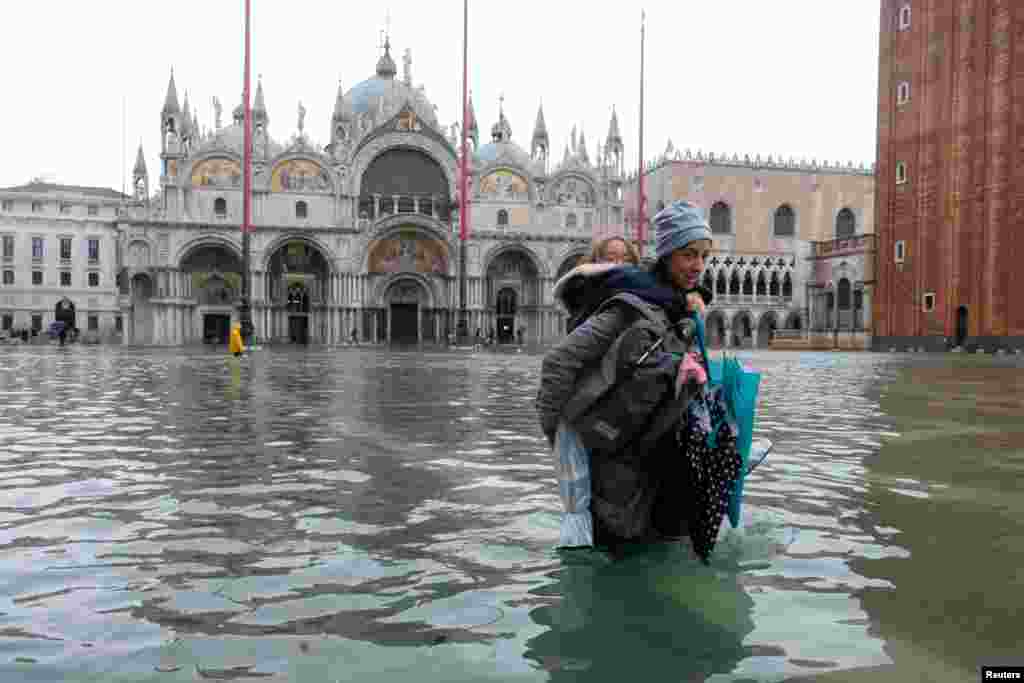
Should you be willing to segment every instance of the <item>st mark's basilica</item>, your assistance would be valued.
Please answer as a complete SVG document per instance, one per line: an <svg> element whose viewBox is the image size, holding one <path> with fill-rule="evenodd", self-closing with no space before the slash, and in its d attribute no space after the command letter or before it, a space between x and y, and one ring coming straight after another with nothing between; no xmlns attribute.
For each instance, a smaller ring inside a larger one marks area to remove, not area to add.
<svg viewBox="0 0 1024 683"><path fill-rule="evenodd" d="M330 126L330 143L320 148L310 141L300 104L297 132L284 145L270 138L262 81L253 101L253 226L251 260L252 318L259 340L334 343L347 341L409 343L443 341L457 324L459 302L458 127L441 125L423 87L413 84L408 51L401 79L387 42L373 76L345 92L339 87ZM527 152L513 141L511 125L501 110L490 131L490 142L481 145L475 114L471 126L472 238L467 247L467 303L469 332L495 333L499 342L543 343L555 339L564 328L564 316L552 303L551 290L556 277L589 250L593 225L623 223L623 143L614 111L600 158L591 159L581 133L560 163L552 165L543 110L539 108ZM236 312L241 279L243 108L235 108L231 125L217 124L204 134L186 100L180 104L172 73L161 115L161 164L158 192L153 192L141 148L134 171L134 197L121 216L121 292L131 295L123 323L125 339L135 343L181 344L222 338Z"/></svg>

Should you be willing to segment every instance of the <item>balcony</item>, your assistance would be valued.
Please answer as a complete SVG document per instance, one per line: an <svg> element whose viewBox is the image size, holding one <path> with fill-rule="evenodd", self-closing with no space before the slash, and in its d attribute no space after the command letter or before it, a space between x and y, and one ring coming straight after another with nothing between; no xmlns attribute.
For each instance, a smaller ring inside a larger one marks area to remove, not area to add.
<svg viewBox="0 0 1024 683"><path fill-rule="evenodd" d="M862 253L875 250L876 237L873 233L814 243L814 258L828 258L837 256Z"/></svg>
<svg viewBox="0 0 1024 683"><path fill-rule="evenodd" d="M733 306L744 305L786 307L791 307L793 299L793 296L770 295L726 294L716 293L712 305L729 305Z"/></svg>
<svg viewBox="0 0 1024 683"><path fill-rule="evenodd" d="M413 195L364 195L359 198L358 219L363 220L378 221L398 214L416 214L435 217L443 223L449 220L451 211L449 198L438 195Z"/></svg>

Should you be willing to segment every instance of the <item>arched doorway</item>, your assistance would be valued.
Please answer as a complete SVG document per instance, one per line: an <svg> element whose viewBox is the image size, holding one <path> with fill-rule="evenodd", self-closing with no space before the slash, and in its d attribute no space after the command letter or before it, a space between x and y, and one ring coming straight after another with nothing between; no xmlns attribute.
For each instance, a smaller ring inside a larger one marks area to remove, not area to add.
<svg viewBox="0 0 1024 683"><path fill-rule="evenodd" d="M518 337L517 332L528 325L527 316L535 312L540 301L540 285L538 269L529 253L519 248L511 248L497 254L489 264L486 271L486 294L494 315L489 323L491 327L483 332L488 337L493 333L497 343L514 343ZM539 323L534 319L533 324Z"/></svg>
<svg viewBox="0 0 1024 683"><path fill-rule="evenodd" d="M392 345L413 345L421 343L421 315L427 307L428 298L420 283L413 278L401 278L390 284L384 296L388 314L387 322L388 338Z"/></svg>
<svg viewBox="0 0 1024 683"><path fill-rule="evenodd" d="M271 303L270 335L295 344L307 344L315 338L321 322L322 312L321 306L328 303L330 266L326 258L319 248L301 239L292 239L278 245L269 258L267 268L266 297Z"/></svg>
<svg viewBox="0 0 1024 683"><path fill-rule="evenodd" d="M153 316L151 300L153 292L153 282L147 274L139 273L133 276L130 281L130 286L132 306L131 311L131 341L136 344L151 344L153 340Z"/></svg>
<svg viewBox="0 0 1024 683"><path fill-rule="evenodd" d="M724 314L720 311L712 311L708 316L705 324L708 345L714 348L724 348L726 341L726 323Z"/></svg>
<svg viewBox="0 0 1024 683"><path fill-rule="evenodd" d="M732 346L744 348L749 348L753 343L751 315L746 311L742 311L735 316L732 323Z"/></svg>
<svg viewBox="0 0 1024 683"><path fill-rule="evenodd" d="M955 345L956 346L963 347L967 339L969 327L969 312L967 306L960 305L957 310Z"/></svg>
<svg viewBox="0 0 1024 683"><path fill-rule="evenodd" d="M203 342L211 344L227 344L232 317L241 292L242 276L242 264L239 255L231 248L222 244L209 243L197 245L182 258L180 268L189 276L193 300L197 302Z"/></svg>
<svg viewBox="0 0 1024 683"><path fill-rule="evenodd" d="M76 308L73 302L65 296L56 303L55 308L54 321L63 323L68 332L76 328Z"/></svg>
<svg viewBox="0 0 1024 683"><path fill-rule="evenodd" d="M498 291L496 306L496 319L498 343L512 343L515 338L515 319L517 307L517 295L514 289L506 287Z"/></svg>
<svg viewBox="0 0 1024 683"><path fill-rule="evenodd" d="M758 326L757 342L756 344L757 348L769 348L778 326L774 311L767 311L761 317Z"/></svg>

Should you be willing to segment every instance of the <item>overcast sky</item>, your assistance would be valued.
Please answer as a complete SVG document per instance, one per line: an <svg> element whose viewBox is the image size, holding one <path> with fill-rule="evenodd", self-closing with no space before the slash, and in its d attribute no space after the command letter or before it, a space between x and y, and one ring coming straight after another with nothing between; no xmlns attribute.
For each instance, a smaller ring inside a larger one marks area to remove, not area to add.
<svg viewBox="0 0 1024 683"><path fill-rule="evenodd" d="M61 183L121 188L125 170L130 173L141 140L153 180L158 174L160 112L172 66L181 99L187 89L202 126L213 126L212 96L221 98L226 124L242 92L243 0L39 0L4 4L0 60L5 104L0 127L0 187L20 184L40 175ZM662 153L670 137L676 147L728 153L775 155L871 163L875 157L879 0L648 0L646 46L645 158ZM638 143L640 35L640 7L627 3L525 0L510 4L469 0L469 80L484 143L497 116L501 93L515 141L528 150L538 105L542 99L554 157L560 161L573 124L585 132L590 155L606 135L613 104L617 109L629 164L636 166ZM463 11L459 0L328 3L321 0L253 0L253 78L262 73L272 137L284 141L296 131L299 100L307 108L306 130L320 145L329 142L329 123L339 79L346 90L373 75L388 10L393 55L402 75L401 54L411 48L413 83L422 84L445 126L458 119L461 100Z"/></svg>

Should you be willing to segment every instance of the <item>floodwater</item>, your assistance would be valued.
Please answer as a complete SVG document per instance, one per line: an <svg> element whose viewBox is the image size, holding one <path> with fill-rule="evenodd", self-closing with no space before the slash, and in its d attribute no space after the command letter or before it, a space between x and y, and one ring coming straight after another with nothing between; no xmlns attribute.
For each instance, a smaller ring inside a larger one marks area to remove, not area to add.
<svg viewBox="0 0 1024 683"><path fill-rule="evenodd" d="M759 432L777 443L774 453L749 479L741 529L724 532L709 568L697 563L686 544L664 545L614 561L599 552L556 552L560 508L551 456L538 430L533 405L541 357L528 354L403 353L372 349L258 351L238 362L216 351L73 348L0 349L0 675L3 681L563 681L774 681L810 675L819 679L976 681L978 665L1012 662L1020 653L1024 590L1024 358L907 354L747 353L763 374Z"/></svg>

